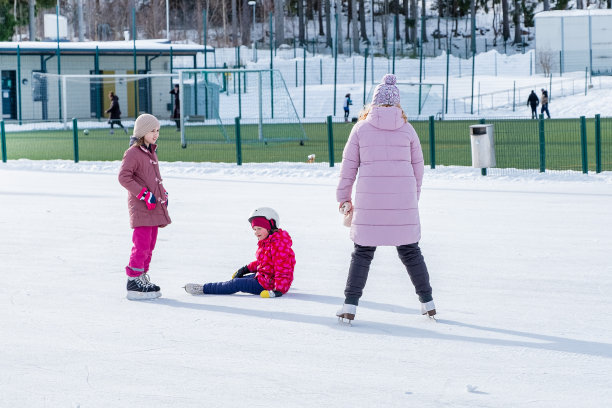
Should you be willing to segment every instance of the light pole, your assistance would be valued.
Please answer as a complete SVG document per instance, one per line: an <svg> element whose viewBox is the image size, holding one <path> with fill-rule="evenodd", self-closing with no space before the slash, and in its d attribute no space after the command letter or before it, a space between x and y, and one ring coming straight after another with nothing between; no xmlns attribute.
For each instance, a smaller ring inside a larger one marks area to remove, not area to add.
<svg viewBox="0 0 612 408"><path fill-rule="evenodd" d="M253 51L252 49L253 55L253 62L257 62L256 52L255 41L255 14L256 2L255 0L251 0L247 2L250 7L251 5L253 10L252 29L252 45Z"/></svg>

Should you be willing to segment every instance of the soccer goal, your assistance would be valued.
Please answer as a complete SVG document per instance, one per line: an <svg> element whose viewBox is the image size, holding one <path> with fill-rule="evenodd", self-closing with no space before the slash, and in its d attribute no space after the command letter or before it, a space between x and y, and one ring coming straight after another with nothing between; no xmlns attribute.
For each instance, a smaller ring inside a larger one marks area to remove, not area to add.
<svg viewBox="0 0 612 408"><path fill-rule="evenodd" d="M402 107L407 116L412 117L425 117L434 116L437 118L444 118L444 84L436 83L398 82L397 81L396 85L400 91L400 98ZM370 90L369 95L367 100L371 101L375 85Z"/></svg>
<svg viewBox="0 0 612 408"><path fill-rule="evenodd" d="M110 106L111 101L108 95L112 92L118 99L122 119L132 120L142 113L150 113L161 119L170 119L172 108L172 97L169 92L177 78L177 74L153 74L149 73L133 74L86 74L80 75L33 72L32 77L32 100L26 102L31 103L32 119L37 120L60 120L67 126L69 121L73 118L98 122L105 122L109 115L105 112Z"/></svg>
<svg viewBox="0 0 612 408"><path fill-rule="evenodd" d="M241 131L241 142L246 143L260 143L298 141L301 145L307 139L302 125L281 73L277 70L235 69L188 69L179 71L180 102L181 140L182 146L186 147L190 144L215 143L233 143L235 139L235 125L239 117Z"/></svg>

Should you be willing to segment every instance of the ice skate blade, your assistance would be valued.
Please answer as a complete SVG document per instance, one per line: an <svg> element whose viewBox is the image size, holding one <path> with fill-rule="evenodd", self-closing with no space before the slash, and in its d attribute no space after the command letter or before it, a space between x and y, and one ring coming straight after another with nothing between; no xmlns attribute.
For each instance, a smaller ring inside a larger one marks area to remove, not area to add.
<svg viewBox="0 0 612 408"><path fill-rule="evenodd" d="M355 315L353 314L347 313L343 313L338 315L337 314L338 319L338 323L342 325L352 326L352 320L353 322Z"/></svg>
<svg viewBox="0 0 612 408"><path fill-rule="evenodd" d="M428 316L429 317L434 317L432 316L436 315L436 309L433 309L428 311L424 313L421 314Z"/></svg>
<svg viewBox="0 0 612 408"><path fill-rule="evenodd" d="M126 296L128 300L152 300L161 297L161 293L160 291L154 292L146 292L128 291L127 296Z"/></svg>

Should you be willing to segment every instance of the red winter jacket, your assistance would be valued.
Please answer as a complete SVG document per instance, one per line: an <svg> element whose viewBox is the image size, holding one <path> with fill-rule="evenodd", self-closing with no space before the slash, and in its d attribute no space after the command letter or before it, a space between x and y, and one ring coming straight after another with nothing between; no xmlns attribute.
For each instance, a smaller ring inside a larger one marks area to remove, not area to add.
<svg viewBox="0 0 612 408"><path fill-rule="evenodd" d="M256 252L256 260L246 265L251 272L256 272L256 278L265 290L276 290L286 294L289 289L293 280L293 274L295 263L295 254L291 247L292 243L291 237L286 231L279 229L265 239L258 242L258 248Z"/></svg>

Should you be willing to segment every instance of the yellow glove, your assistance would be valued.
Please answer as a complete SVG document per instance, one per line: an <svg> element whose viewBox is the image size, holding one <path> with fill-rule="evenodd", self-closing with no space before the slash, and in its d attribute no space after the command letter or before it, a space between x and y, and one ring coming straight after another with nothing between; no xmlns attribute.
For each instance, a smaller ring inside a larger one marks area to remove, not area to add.
<svg viewBox="0 0 612 408"><path fill-rule="evenodd" d="M280 297L284 294L283 293L279 291L275 291L269 290L271 291L265 290L263 290L260 294L261 297L264 298L271 298Z"/></svg>

